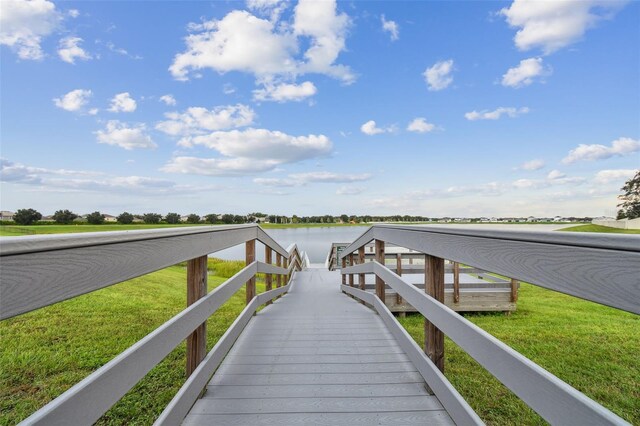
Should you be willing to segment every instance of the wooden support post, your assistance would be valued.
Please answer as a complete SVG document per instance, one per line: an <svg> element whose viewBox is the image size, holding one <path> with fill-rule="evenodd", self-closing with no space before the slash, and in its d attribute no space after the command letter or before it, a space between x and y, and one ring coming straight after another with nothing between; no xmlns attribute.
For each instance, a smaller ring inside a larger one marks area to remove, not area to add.
<svg viewBox="0 0 640 426"><path fill-rule="evenodd" d="M276 255L276 266L281 267L282 267L282 255L278 253ZM282 275L278 274L276 277L276 286L277 288L281 287L282 283Z"/></svg>
<svg viewBox="0 0 640 426"><path fill-rule="evenodd" d="M349 286L352 287L354 286L354 274L349 274ZM354 264L354 257L352 252L350 255L349 253L349 260L350 266L353 266Z"/></svg>
<svg viewBox="0 0 640 426"><path fill-rule="evenodd" d="M272 263L272 249L269 247L265 245L265 263L271 265ZM266 291L272 290L272 274L266 274L265 277L265 287ZM266 302L266 306L272 303L271 299Z"/></svg>
<svg viewBox="0 0 640 426"><path fill-rule="evenodd" d="M246 304L248 305L256 294L256 281L254 275L250 280L246 282ZM246 242L246 257L246 265L252 264L255 260L255 246L256 240L254 239Z"/></svg>
<svg viewBox="0 0 640 426"><path fill-rule="evenodd" d="M385 245L384 241L375 240L375 257L376 261L385 266ZM375 284L376 294L380 299L385 304L385 284L383 280L376 275Z"/></svg>
<svg viewBox="0 0 640 426"><path fill-rule="evenodd" d="M454 262L453 265L453 295L454 303L459 303L459 292L460 290L459 285L460 287L459 277L460 271L458 262Z"/></svg>
<svg viewBox="0 0 640 426"><path fill-rule="evenodd" d="M397 275L402 276L402 254L397 252L396 257L396 263ZM396 294L396 304L400 306L403 302L403 301L402 297L397 293ZM400 312L399 313L399 317L403 318L406 317L406 312L402 311Z"/></svg>
<svg viewBox="0 0 640 426"><path fill-rule="evenodd" d="M342 285L346 285L346 274L342 271L341 270L342 278ZM342 269L344 270L346 267L346 257L343 257L342 260Z"/></svg>
<svg viewBox="0 0 640 426"><path fill-rule="evenodd" d="M358 255L359 263L361 264L365 263L365 247L363 246L358 249ZM359 283L360 289L364 291L366 290L365 283L365 274L361 272L358 276ZM364 305L366 303L363 301L360 302Z"/></svg>
<svg viewBox="0 0 640 426"><path fill-rule="evenodd" d="M425 291L432 297L444 304L444 278L445 274L444 259L433 256L426 255L425 260ZM425 318L424 328L425 342L424 349L426 354L430 358L440 371L444 372L444 335L441 331Z"/></svg>
<svg viewBox="0 0 640 426"><path fill-rule="evenodd" d="M207 256L202 256L197 258L192 259L187 262L187 305L188 307L207 294ZM188 336L186 342L186 375L188 378L204 358L206 354L206 322L198 326L193 333Z"/></svg>
<svg viewBox="0 0 640 426"><path fill-rule="evenodd" d="M511 279L511 302L515 303L518 299L518 281L514 279Z"/></svg>

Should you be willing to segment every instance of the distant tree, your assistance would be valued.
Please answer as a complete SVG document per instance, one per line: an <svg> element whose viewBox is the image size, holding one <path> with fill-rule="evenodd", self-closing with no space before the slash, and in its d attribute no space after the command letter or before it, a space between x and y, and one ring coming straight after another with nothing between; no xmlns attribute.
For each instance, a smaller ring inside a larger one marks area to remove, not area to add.
<svg viewBox="0 0 640 426"><path fill-rule="evenodd" d="M104 223L105 220L105 216L98 211L95 211L95 212L88 214L86 218L88 223L93 224L100 224Z"/></svg>
<svg viewBox="0 0 640 426"><path fill-rule="evenodd" d="M187 218L187 222L191 224L196 224L200 222L201 218L199 215L195 214L189 214Z"/></svg>
<svg viewBox="0 0 640 426"><path fill-rule="evenodd" d="M234 215L230 214L223 214L221 218L222 222L226 224L232 224L234 220Z"/></svg>
<svg viewBox="0 0 640 426"><path fill-rule="evenodd" d="M233 223L237 224L241 224L245 223L245 217L240 215L234 215L233 218Z"/></svg>
<svg viewBox="0 0 640 426"><path fill-rule="evenodd" d="M204 216L204 220L208 223L212 224L216 223L218 219L216 214L208 214Z"/></svg>
<svg viewBox="0 0 640 426"><path fill-rule="evenodd" d="M29 208L30 209L21 209L17 210L13 217L14 222L20 225L30 225L36 222L42 218L42 214L33 209Z"/></svg>
<svg viewBox="0 0 640 426"><path fill-rule="evenodd" d="M148 224L158 224L162 218L163 217L159 214L155 213L145 213L142 218L145 223Z"/></svg>
<svg viewBox="0 0 640 426"><path fill-rule="evenodd" d="M118 223L123 224L130 224L134 221L134 217L131 213L125 212L124 212L118 216L117 215L117 219Z"/></svg>
<svg viewBox="0 0 640 426"><path fill-rule="evenodd" d="M180 221L180 215L176 213L169 213L165 216L164 220L169 224L178 224Z"/></svg>
<svg viewBox="0 0 640 426"><path fill-rule="evenodd" d="M54 213L53 218L55 222L62 224L69 224L73 222L79 216L68 210L59 210Z"/></svg>
<svg viewBox="0 0 640 426"><path fill-rule="evenodd" d="M617 206L622 208L618 212L617 218L620 219L626 218L627 219L634 219L640 217L640 170L638 170L634 176L628 180L622 188L623 194L618 196L618 197L622 202Z"/></svg>
<svg viewBox="0 0 640 426"><path fill-rule="evenodd" d="M341 214L343 215L340 215L340 219L343 223L347 223L349 219L349 216L345 214Z"/></svg>

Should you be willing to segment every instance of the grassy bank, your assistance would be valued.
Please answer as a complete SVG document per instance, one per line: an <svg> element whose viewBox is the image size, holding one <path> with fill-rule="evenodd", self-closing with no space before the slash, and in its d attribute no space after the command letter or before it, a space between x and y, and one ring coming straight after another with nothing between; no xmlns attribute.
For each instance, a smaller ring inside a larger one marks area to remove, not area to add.
<svg viewBox="0 0 640 426"><path fill-rule="evenodd" d="M4 321L0 324L0 425L16 424L117 355L186 307L186 270L184 265L178 265ZM98 424L120 425L133 424L151 424L184 382L185 348L183 343L156 367L100 420ZM243 287L208 320L208 350L213 346L244 308L245 296ZM210 260L209 290L213 289L244 266L243 262L226 262ZM259 280L258 291L262 292L265 286Z"/></svg>
<svg viewBox="0 0 640 426"><path fill-rule="evenodd" d="M561 229L561 231L574 232L590 232L609 233L632 234L640 234L640 230L622 229L604 226L592 224L588 224L586 225L582 225L571 227Z"/></svg>

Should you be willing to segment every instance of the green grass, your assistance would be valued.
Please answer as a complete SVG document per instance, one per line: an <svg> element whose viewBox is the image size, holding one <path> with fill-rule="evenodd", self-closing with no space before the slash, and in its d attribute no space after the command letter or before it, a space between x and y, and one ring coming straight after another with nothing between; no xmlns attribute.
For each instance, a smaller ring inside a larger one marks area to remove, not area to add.
<svg viewBox="0 0 640 426"><path fill-rule="evenodd" d="M640 347L640 316L599 305L527 284L521 284L517 311L509 316L499 313L464 314L466 318L571 385L633 424L640 424L640 357L637 352ZM445 344L445 373L447 377L485 422L498 425L531 425L544 424L543 420L447 337ZM417 313L399 320L420 346L424 338L423 317Z"/></svg>
<svg viewBox="0 0 640 426"><path fill-rule="evenodd" d="M17 423L78 382L186 307L186 269L180 264L113 286L1 322L0 331L0 425L9 425ZM181 344L101 418L98 425L152 424L185 380L185 345ZM244 286L208 320L208 349L212 348L245 306ZM209 290L213 289L244 266L244 262L212 260L208 267L218 275L209 275ZM264 291L264 284L258 281L258 292Z"/></svg>
<svg viewBox="0 0 640 426"><path fill-rule="evenodd" d="M567 228L560 229L560 231L577 232L589 232L610 233L633 234L640 234L640 230L624 229L610 227L592 224L585 225L581 225Z"/></svg>
<svg viewBox="0 0 640 426"><path fill-rule="evenodd" d="M204 225L182 224L175 224L171 225L167 224L130 224L126 225L118 224L104 224L100 225L82 224L72 224L68 225L31 225L27 226L17 225L0 225L0 236L16 236L42 234L76 233L91 232L116 231L138 230L161 228L200 226Z"/></svg>

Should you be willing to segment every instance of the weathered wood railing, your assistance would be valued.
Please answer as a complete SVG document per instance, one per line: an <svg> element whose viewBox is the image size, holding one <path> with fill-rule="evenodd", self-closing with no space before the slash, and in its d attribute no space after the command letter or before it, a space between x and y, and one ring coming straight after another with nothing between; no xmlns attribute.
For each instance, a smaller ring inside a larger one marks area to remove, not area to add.
<svg viewBox="0 0 640 426"><path fill-rule="evenodd" d="M5 319L179 263L187 260L187 290L188 307L109 362L26 419L22 424L62 425L77 424L91 424L99 418L181 342L187 339L187 381L156 422L160 424L176 424L186 415L211 376L257 308L286 293L290 289L293 273L306 267L304 259L294 244L287 251L256 225L222 226L53 236L8 238L0 240L0 319ZM246 267L207 295L207 255L242 243L246 244ZM246 284L247 306L206 357L206 320L239 289ZM258 273L265 273L266 292L256 295L255 278ZM255 261L255 240L264 243L266 262ZM276 265L271 264L271 251L276 251ZM275 289L271 289L272 275L277 277Z"/></svg>
<svg viewBox="0 0 640 426"><path fill-rule="evenodd" d="M557 291L638 314L640 310L640 238L620 235L591 235L568 233L465 230L381 225L372 227L345 249L340 256L342 263L358 251L360 261L353 266L343 268L343 291L372 306L380 315L456 422L469 424L478 423L479 419L471 412L441 373L444 369L444 333L541 416L552 424L627 424L625 421L444 305L444 259L467 264ZM423 292L384 265L384 243L390 243L423 253L425 257L425 288ZM423 354L384 305L385 286L389 286L425 317L425 345ZM361 288L366 274L374 274L376 278L376 295L346 284L345 276L358 274ZM363 247L373 239L376 247L376 260L364 263Z"/></svg>

